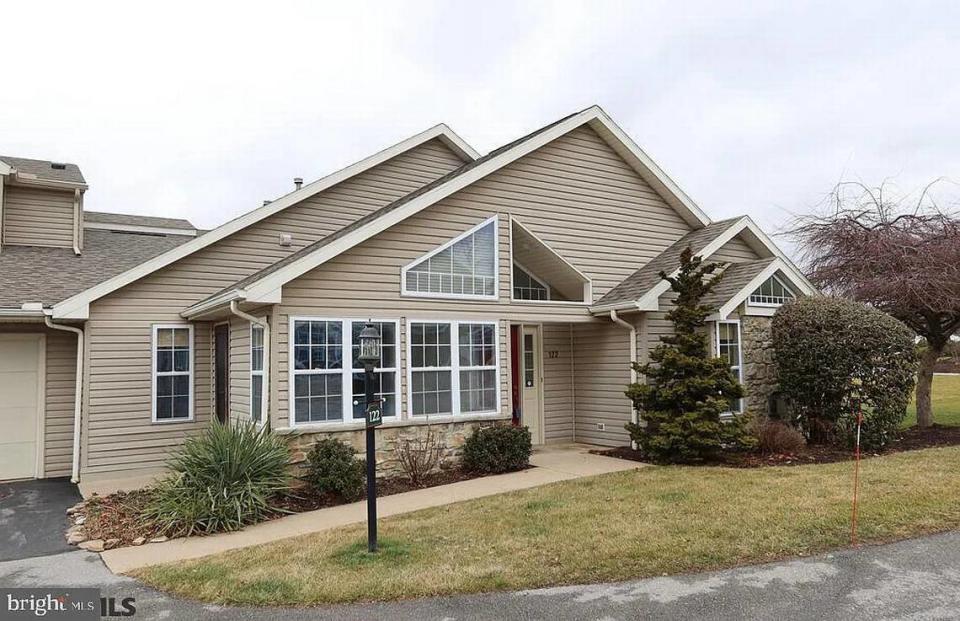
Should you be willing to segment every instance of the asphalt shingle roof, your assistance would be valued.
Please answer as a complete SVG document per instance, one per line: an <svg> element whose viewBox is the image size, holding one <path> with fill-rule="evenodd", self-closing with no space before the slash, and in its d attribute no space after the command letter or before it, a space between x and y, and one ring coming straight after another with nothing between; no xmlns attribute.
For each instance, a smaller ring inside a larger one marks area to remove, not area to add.
<svg viewBox="0 0 960 621"><path fill-rule="evenodd" d="M635 301L639 299L648 291L661 281L659 274L662 270L669 274L679 267L681 253L689 246L695 255L721 235L740 218L733 218L711 223L700 229L688 233L606 293L596 304L601 305Z"/></svg>
<svg viewBox="0 0 960 621"><path fill-rule="evenodd" d="M0 308L19 308L26 302L41 302L46 306L50 306L195 238L184 235L150 235L89 229L84 232L84 246L82 255L75 256L72 249L30 246L4 246L0 252Z"/></svg>
<svg viewBox="0 0 960 621"><path fill-rule="evenodd" d="M184 219L179 219L159 217L84 211L84 221L94 223L138 226L142 226L188 230L192 231L196 230L193 224Z"/></svg>
<svg viewBox="0 0 960 621"><path fill-rule="evenodd" d="M774 258L762 259L731 264L723 271L721 280L708 295L702 299L702 304L716 308L722 306L772 263L777 259Z"/></svg>
<svg viewBox="0 0 960 621"><path fill-rule="evenodd" d="M64 169L53 168L54 162L50 161L0 155L0 160L21 172L33 175L40 179L85 184L85 180L78 166L74 164L64 163Z"/></svg>

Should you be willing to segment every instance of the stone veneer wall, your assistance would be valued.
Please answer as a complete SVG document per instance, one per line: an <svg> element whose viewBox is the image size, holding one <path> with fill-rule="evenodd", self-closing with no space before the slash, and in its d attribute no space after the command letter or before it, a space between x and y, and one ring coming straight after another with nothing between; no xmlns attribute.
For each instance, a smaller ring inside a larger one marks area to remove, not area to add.
<svg viewBox="0 0 960 621"><path fill-rule="evenodd" d="M426 424L421 423L399 426L387 426L379 427L376 432L376 456L378 477L402 476L403 472L394 454L395 447L404 440L424 438L430 429L443 447L437 469L449 469L459 465L462 457L464 443L477 429L502 424L510 424L510 419L486 421L461 421ZM291 463L295 471L301 472L308 453L315 442L322 438L333 437L352 446L358 457L364 458L366 449L365 429L313 432L296 432L290 436L289 441L292 456Z"/></svg>
<svg viewBox="0 0 960 621"><path fill-rule="evenodd" d="M756 316L742 316L741 320L744 375L744 382L747 395L745 401L746 411L758 415L769 415L769 398L778 388L778 375L771 332L772 318Z"/></svg>

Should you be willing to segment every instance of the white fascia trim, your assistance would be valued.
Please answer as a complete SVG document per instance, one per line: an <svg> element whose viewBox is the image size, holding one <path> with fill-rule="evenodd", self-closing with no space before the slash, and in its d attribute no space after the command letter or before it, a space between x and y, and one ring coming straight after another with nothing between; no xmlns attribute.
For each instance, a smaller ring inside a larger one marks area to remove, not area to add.
<svg viewBox="0 0 960 621"><path fill-rule="evenodd" d="M748 216L744 216L746 223L746 228L757 237L766 248L777 258L783 262L784 266L783 270L805 295L814 295L819 292L814 285L809 281L803 273L793 262L753 220Z"/></svg>
<svg viewBox="0 0 960 621"><path fill-rule="evenodd" d="M749 219L744 216L734 223L712 242L703 248L697 255L705 259L716 252L743 230L747 227ZM661 279L658 283L636 301L636 306L639 310L648 311L655 311L659 309L659 297L670 288L670 283ZM679 271L679 267L670 272L671 276L675 276Z"/></svg>
<svg viewBox="0 0 960 621"><path fill-rule="evenodd" d="M708 319L722 321L726 321L730 314L756 290L760 285L779 271L783 271L786 266L780 259L776 259L735 294L712 315Z"/></svg>
<svg viewBox="0 0 960 621"><path fill-rule="evenodd" d="M578 268L553 249L541 238L526 226L518 218L511 216L511 224L515 224L527 234L531 236L536 241L563 263L572 269L582 278L584 283L590 283L592 286L592 280ZM511 244L512 242L512 230L511 232Z"/></svg>
<svg viewBox="0 0 960 621"><path fill-rule="evenodd" d="M212 298L202 301L187 308L180 313L180 316L186 319L193 319L217 309L228 305L235 300L246 301L246 291L239 289L234 289L225 292Z"/></svg>
<svg viewBox="0 0 960 621"><path fill-rule="evenodd" d="M131 269L58 303L54 307L54 318L87 318L89 303L235 233L316 194L378 165L419 145L435 138L445 138L453 144L460 145L464 155L474 159L476 153L445 124L440 124L305 186L241 216Z"/></svg>
<svg viewBox="0 0 960 621"><path fill-rule="evenodd" d="M586 123L594 121L601 126L608 128L613 136L625 135L597 105L581 112L528 140L492 158L469 171L442 184L359 228L335 242L321 248L264 277L264 279L248 288L251 293L260 288L273 290L309 271L345 251L477 181ZM635 145L624 143L626 149L637 156L637 166L644 164L641 156L649 160ZM644 170L645 175L651 173L661 178L668 188L674 185L664 173L652 170ZM710 223L704 215L700 225Z"/></svg>
<svg viewBox="0 0 960 621"><path fill-rule="evenodd" d="M401 295L415 297L446 299L462 299L495 301L499 299L499 215L493 215L463 233L415 259L401 268ZM494 294L490 295L480 294L448 294L432 292L406 291L406 280L407 272L413 267L425 261L477 232L493 222L494 230L493 238L495 263L494 270Z"/></svg>
<svg viewBox="0 0 960 621"><path fill-rule="evenodd" d="M142 225L114 224L94 222L84 222L83 229L90 229L114 231L166 235L197 237L197 231L192 229L184 229L157 227Z"/></svg>
<svg viewBox="0 0 960 621"><path fill-rule="evenodd" d="M13 170L12 167L3 161L0 161L0 175L7 176L5 175L10 175Z"/></svg>

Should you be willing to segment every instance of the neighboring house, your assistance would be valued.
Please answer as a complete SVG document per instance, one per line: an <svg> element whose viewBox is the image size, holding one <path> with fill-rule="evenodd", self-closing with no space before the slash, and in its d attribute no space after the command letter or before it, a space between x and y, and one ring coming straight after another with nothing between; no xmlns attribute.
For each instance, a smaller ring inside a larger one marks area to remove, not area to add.
<svg viewBox="0 0 960 621"><path fill-rule="evenodd" d="M622 392L631 379L630 360L643 360L668 330L669 288L656 274L676 269L680 252L688 246L707 259L729 263L723 282L712 295L711 343L745 382L750 410L764 410L772 388L768 320L778 304L814 290L791 262L747 216L713 223L600 108L594 107L562 119L482 157L446 126L439 125L202 234L186 221L92 213L82 209L86 184L77 167L0 156L0 334L0 478L64 476L93 480L156 473L172 450L214 418L265 422L303 448L321 432L360 441L362 380L354 355L356 335L369 318L378 323L385 343L377 390L385 399L384 447L431 424L451 447L480 424L513 418L530 427L535 443L574 441L611 446L629 442L623 426L636 415Z"/></svg>

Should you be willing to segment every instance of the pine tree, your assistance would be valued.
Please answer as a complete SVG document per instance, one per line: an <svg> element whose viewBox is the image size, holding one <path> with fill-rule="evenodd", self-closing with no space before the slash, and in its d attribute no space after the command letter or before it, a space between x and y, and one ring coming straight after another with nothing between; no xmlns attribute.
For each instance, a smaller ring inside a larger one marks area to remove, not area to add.
<svg viewBox="0 0 960 621"><path fill-rule="evenodd" d="M633 368L648 381L630 384L626 393L640 414L641 424L628 424L626 428L643 453L656 461L679 462L707 459L713 456L726 444L743 442L745 418L731 422L721 422L721 414L730 410L730 401L744 396L744 390L723 359L710 356L705 320L715 309L700 302L720 281L722 274L716 271L722 266L717 263L706 264L688 248L682 252L679 272L674 278L661 271L659 276L668 281L677 295L674 307L666 315L674 326L674 334L660 338L662 343L650 353L650 362L645 364L633 363Z"/></svg>

